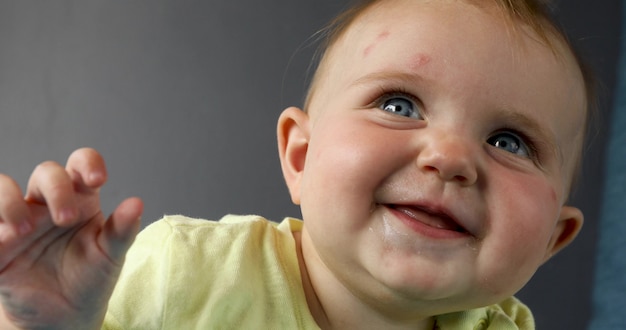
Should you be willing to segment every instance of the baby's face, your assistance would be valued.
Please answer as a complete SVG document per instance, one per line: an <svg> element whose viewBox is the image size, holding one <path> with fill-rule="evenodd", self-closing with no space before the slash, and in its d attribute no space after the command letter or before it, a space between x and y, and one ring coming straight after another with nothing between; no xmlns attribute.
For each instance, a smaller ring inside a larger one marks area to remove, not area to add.
<svg viewBox="0 0 626 330"><path fill-rule="evenodd" d="M323 267L357 297L376 297L382 301L404 299L433 314L494 303L519 291L540 265L574 237L583 221L579 210L564 205L581 140L585 109L585 95L581 75L570 53L556 55L529 32L516 33L495 10L480 8L457 1L431 1L391 0L357 20L332 49L330 61L310 106L310 137L299 192L305 226L304 248L318 255Z"/></svg>

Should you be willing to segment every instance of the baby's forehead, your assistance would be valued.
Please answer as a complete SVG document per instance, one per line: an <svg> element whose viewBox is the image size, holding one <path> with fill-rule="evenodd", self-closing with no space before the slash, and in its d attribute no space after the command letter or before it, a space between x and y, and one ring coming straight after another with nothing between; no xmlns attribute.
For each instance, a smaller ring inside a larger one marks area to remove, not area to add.
<svg viewBox="0 0 626 330"><path fill-rule="evenodd" d="M465 41L463 33L469 23L463 19L472 20L481 19L485 25L483 31L466 45L466 52L472 52L479 48L480 39L498 38L499 42L486 55L488 61L497 60L501 57L511 58L512 62L523 62L528 57L544 57L565 73L568 81L576 82L577 87L581 87L582 91L578 96L582 108L587 108L586 89L587 81L583 74L577 57L565 37L547 21L539 18L532 22L545 25L545 27L530 26L528 21L516 18L495 5L498 0L452 1L442 0L438 1L414 0L375 1L346 26L341 36L328 47L327 65L321 65L321 70L327 69L325 74L340 73L339 78L347 78L341 66L352 66L355 70L364 71L368 69L366 65L358 66L358 57L367 57L371 50L395 33L394 38L406 38L406 43L397 45L395 52L412 53L412 62L416 67L436 59L436 52L422 51L425 42L441 42L433 47L448 48ZM456 17L441 15L437 17L442 23L427 25L436 37L415 39L416 34L424 33L409 31L410 27L394 29L394 25L398 24L404 19L414 26L424 26L421 21L425 15L438 15L454 6L464 14ZM465 15L470 9L484 15ZM447 35L441 33L444 24L449 32ZM542 52L531 52L536 48L541 48ZM534 69L529 66L529 74Z"/></svg>
<svg viewBox="0 0 626 330"><path fill-rule="evenodd" d="M498 0L454 1L443 0L437 1L415 0L389 0L387 1L371 1L371 5L365 9L345 26L339 36L330 42L325 53L331 54L321 60L331 63L342 61L351 62L360 56L366 57L377 44L382 43L393 33L395 38L405 38L407 42L399 46L393 51L400 52L414 52L418 64L428 62L432 57L425 52L420 53L419 49L430 46L423 43L441 41L440 48L454 47L455 43L466 41L464 32L473 21L480 20L483 28L482 33L473 35L476 44L480 44L483 39L498 39L499 43L489 55L495 59L500 55L508 58L511 53L513 60L523 61L524 57L533 56L551 57L565 71L571 71L571 78L586 83L576 56L564 36L547 21L537 17L535 21L518 19L497 6ZM436 16L439 21L434 24L424 24L424 16ZM467 51L471 52L482 47L471 43L464 43ZM432 32L433 38L423 37L416 40L415 35L429 35L423 31L425 26ZM527 52L528 47L549 50L540 54ZM471 10L482 15L464 15ZM402 28L393 27L408 21ZM422 30L414 32L414 26ZM341 69L333 72L343 72ZM443 29L449 33L442 33ZM450 8L456 8L456 12Z"/></svg>

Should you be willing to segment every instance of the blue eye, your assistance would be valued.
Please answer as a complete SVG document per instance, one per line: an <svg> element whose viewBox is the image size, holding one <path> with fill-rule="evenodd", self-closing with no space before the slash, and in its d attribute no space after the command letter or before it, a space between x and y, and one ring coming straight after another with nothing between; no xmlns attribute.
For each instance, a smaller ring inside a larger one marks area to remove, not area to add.
<svg viewBox="0 0 626 330"><path fill-rule="evenodd" d="M530 157L531 153L530 149L522 139L518 135L508 132L503 132L494 135L487 140L487 142L495 147L520 156L526 157Z"/></svg>
<svg viewBox="0 0 626 330"><path fill-rule="evenodd" d="M382 103L380 107L382 110L398 115L410 118L420 119L421 117L418 112L417 107L413 101L405 97L392 97Z"/></svg>

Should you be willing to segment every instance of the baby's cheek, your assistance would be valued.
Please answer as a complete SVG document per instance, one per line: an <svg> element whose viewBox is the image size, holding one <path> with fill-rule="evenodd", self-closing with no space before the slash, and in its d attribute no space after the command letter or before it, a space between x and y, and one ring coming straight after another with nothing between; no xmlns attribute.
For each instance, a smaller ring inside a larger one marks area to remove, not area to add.
<svg viewBox="0 0 626 330"><path fill-rule="evenodd" d="M515 192L510 191L500 194L501 198L494 208L490 235L482 246L490 252L483 256L493 260L482 260L492 268L488 273L494 280L502 282L504 287L508 282L513 293L521 288L530 278L542 263L553 231L559 206L554 190L543 182L529 180L524 183L519 183L517 187L513 185L508 187L517 188ZM503 286L501 289L506 290Z"/></svg>

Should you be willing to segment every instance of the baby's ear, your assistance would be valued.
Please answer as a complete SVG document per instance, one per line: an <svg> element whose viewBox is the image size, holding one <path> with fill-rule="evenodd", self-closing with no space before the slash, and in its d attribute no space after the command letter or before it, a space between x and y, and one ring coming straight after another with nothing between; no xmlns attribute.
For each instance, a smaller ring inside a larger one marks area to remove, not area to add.
<svg viewBox="0 0 626 330"><path fill-rule="evenodd" d="M277 135L280 161L283 174L291 196L292 202L298 205L300 204L300 188L309 141L309 115L299 108L291 107L284 110L279 118L277 126Z"/></svg>
<svg viewBox="0 0 626 330"><path fill-rule="evenodd" d="M584 219L583 214L578 208L567 206L563 206L561 209L560 215L545 255L544 262L549 259L572 242L578 234L582 227Z"/></svg>

